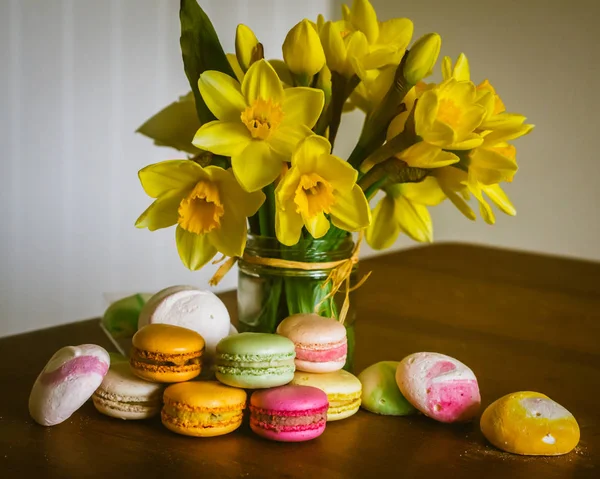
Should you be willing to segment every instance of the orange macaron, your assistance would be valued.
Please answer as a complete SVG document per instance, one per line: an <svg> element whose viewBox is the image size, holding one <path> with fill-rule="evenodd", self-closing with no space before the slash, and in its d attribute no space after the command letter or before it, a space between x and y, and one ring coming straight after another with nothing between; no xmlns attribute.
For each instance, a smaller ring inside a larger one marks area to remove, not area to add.
<svg viewBox="0 0 600 479"><path fill-rule="evenodd" d="M202 359L205 343L201 335L189 329L177 326L165 324L150 324L140 329L133 337L132 342L133 346L130 357L131 370L139 377L153 382L170 383L187 381L199 375L202 367Z"/></svg>

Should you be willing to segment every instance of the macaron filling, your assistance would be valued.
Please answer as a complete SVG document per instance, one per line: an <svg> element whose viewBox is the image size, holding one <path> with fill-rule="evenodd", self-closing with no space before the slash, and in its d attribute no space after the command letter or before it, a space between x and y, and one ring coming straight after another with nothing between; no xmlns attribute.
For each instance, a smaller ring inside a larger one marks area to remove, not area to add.
<svg viewBox="0 0 600 479"><path fill-rule="evenodd" d="M181 403L166 403L162 411L162 420L170 423L176 426L188 428L199 428L222 427L232 424L241 423L243 414L242 409L216 408L212 409L202 408L194 408Z"/></svg>
<svg viewBox="0 0 600 479"><path fill-rule="evenodd" d="M311 362L318 362L337 361L345 359L347 352L347 344L345 340L343 343L326 349L308 348L296 345L296 359Z"/></svg>
<svg viewBox="0 0 600 479"><path fill-rule="evenodd" d="M272 430L278 432L286 432L320 428L324 426L326 421L328 406L300 411L279 411L260 408L250 405L251 415L251 423L264 429Z"/></svg>
<svg viewBox="0 0 600 479"><path fill-rule="evenodd" d="M282 374L293 373L295 369L294 357L296 353L292 352L269 356L259 355L238 355L223 353L218 354L217 358L216 371L222 374L238 374L242 372L249 375Z"/></svg>
<svg viewBox="0 0 600 479"><path fill-rule="evenodd" d="M194 369L199 368L201 364L202 350L190 353L180 354L166 354L151 352L133 348L131 359L131 363L135 367L142 369L161 370L161 368L168 368L170 369L175 367L185 369Z"/></svg>

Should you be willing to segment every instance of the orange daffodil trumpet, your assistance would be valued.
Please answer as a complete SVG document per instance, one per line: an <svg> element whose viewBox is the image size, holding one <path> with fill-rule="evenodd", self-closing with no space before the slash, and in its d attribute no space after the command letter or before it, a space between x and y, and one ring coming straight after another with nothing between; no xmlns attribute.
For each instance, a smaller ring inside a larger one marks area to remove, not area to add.
<svg viewBox="0 0 600 479"><path fill-rule="evenodd" d="M283 59L265 59L263 46L248 25L238 25L235 38L235 54L224 52L209 20L195 0L182 0L182 58L192 92L151 119L139 131L162 145L174 147L191 155L188 160L169 160L143 168L139 175L144 191L155 200L137 220L136 226L153 230L176 225L176 242L181 259L190 270L202 267L219 252L228 257L243 257L247 232L265 237L276 237L281 246L281 257L302 239L320 238L320 248L331 248L350 232L365 231L368 243L377 250L391 247L401 233L417 241L432 242L433 229L429 208L449 199L470 220L477 218L469 203L473 197L477 200L481 217L489 224L496 222L492 206L511 216L517 212L500 185L512 181L518 169L513 141L533 130L522 114L510 112L488 79L476 85L471 79L469 59L462 53L454 63L448 56L441 60L442 81L434 83L424 83L436 65L441 47L441 36L430 32L411 44L414 23L403 17L380 22L370 0L353 0L350 6L343 4L341 21L328 21L320 14L315 23L304 18L290 29L281 48ZM365 113L365 121L356 145L346 161L332 154L343 113L357 107ZM286 284L288 299L298 308L313 304Z"/></svg>
<svg viewBox="0 0 600 479"><path fill-rule="evenodd" d="M297 143L308 136L320 115L324 104L323 91L304 87L289 88L284 90L280 80L272 66L264 60L259 60L250 66L241 84L227 75L216 71L206 71L199 77L199 90L208 107L217 119L202 126L195 135L192 143L198 147L218 155L230 156L234 175L244 189L248 191L256 191L273 182L280 174L283 162L288 161Z"/></svg>
<svg viewBox="0 0 600 479"><path fill-rule="evenodd" d="M362 190L356 183L358 173L346 162L331 154L331 146L325 138L314 135L305 139L299 144L292 157L291 167L275 190L276 207L275 226L278 240L285 245L294 245L299 241L303 227L315 238L322 238L328 231L331 223L338 228L347 231L358 231L368 226L371 219L368 203Z"/></svg>
<svg viewBox="0 0 600 479"><path fill-rule="evenodd" d="M155 200L136 222L137 228L147 228L151 231L172 226L177 224L176 235L177 248L181 259L185 266L192 270L199 269L212 259L217 252L230 256L240 256L245 248L247 228L247 217L254 215L264 201L264 194L260 191L251 193L243 191L231 172L215 166L203 168L196 163L188 160L170 160L147 166L139 172L139 178L146 193Z"/></svg>

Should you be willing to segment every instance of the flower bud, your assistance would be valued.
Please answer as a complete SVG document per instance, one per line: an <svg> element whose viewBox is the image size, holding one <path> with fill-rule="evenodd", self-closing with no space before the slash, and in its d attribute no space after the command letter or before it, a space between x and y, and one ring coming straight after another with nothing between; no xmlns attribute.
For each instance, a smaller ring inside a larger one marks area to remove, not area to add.
<svg viewBox="0 0 600 479"><path fill-rule="evenodd" d="M431 74L440 52L441 44L441 37L436 33L431 33L423 36L413 45L409 52L403 72L404 77L410 85L415 85L424 78Z"/></svg>
<svg viewBox="0 0 600 479"><path fill-rule="evenodd" d="M236 55L240 66L243 71L246 72L253 62L259 60L259 53L262 49L258 39L250 28L243 24L239 24L236 31L235 45Z"/></svg>
<svg viewBox="0 0 600 479"><path fill-rule="evenodd" d="M294 75L306 76L311 77L320 71L325 63L325 54L319 36L316 31L314 26L306 19L304 19L290 30L287 35L282 47L284 60Z"/></svg>

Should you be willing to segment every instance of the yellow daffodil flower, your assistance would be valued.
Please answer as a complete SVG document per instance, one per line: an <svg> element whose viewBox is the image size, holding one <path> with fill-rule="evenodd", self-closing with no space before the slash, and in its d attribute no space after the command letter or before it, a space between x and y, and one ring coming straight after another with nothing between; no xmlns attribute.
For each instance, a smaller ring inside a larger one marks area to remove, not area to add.
<svg viewBox="0 0 600 479"><path fill-rule="evenodd" d="M373 248L379 250L388 248L393 245L401 232L405 233L415 241L424 242L433 242L433 230L431 218L426 206L434 206L442 202L446 198L434 177L427 177L424 181L417 183L410 183L398 184L385 188L385 195L378 203L373 212L372 222L367 230L366 239L369 245Z"/></svg>
<svg viewBox="0 0 600 479"><path fill-rule="evenodd" d="M487 79L476 86L477 97L477 101L485 110L484 117L480 125L477 129L478 133L496 129L507 130L513 130L523 124L526 119L523 115L512 113L507 113L506 108L502 100L491 83ZM470 81L470 66L467 58L462 52L453 67L450 57L445 57L442 63L442 72L444 80L452 78L458 81Z"/></svg>
<svg viewBox="0 0 600 479"><path fill-rule="evenodd" d="M243 24L239 24L236 30L235 47L237 60L243 72L246 72L254 62L260 59L259 57L261 52L258 40L253 31L247 26Z"/></svg>
<svg viewBox="0 0 600 479"><path fill-rule="evenodd" d="M231 172L215 166L202 167L190 160L170 160L147 166L139 172L140 181L146 193L156 200L140 216L135 223L137 228L147 228L151 231L172 226L177 224L176 239L179 255L185 266L192 270L199 269L214 257L217 251L228 256L240 256L245 248L247 229L246 218L257 212L265 197L261 190L250 194L241 188Z"/></svg>
<svg viewBox="0 0 600 479"><path fill-rule="evenodd" d="M365 34L359 31L353 31L348 23L343 21L335 22L328 21L324 24L320 32L321 43L326 57L327 65L332 72L336 72L345 77L349 78L355 75L356 66L359 61L368 54L369 47Z"/></svg>
<svg viewBox="0 0 600 479"><path fill-rule="evenodd" d="M288 66L291 72L299 76L303 77L308 81L323 68L326 60L321 41L314 25L306 19L304 19L293 27L288 33L282 47L284 61Z"/></svg>
<svg viewBox="0 0 600 479"><path fill-rule="evenodd" d="M313 134L299 144L292 157L291 167L275 189L276 207L276 236L281 243L290 246L298 242L304 225L314 238L320 238L326 234L330 226L327 214L335 226L346 231L358 231L368 226L371 219L369 206L362 190L356 183L358 173L346 162L331 154L331 146L327 139Z"/></svg>
<svg viewBox="0 0 600 479"><path fill-rule="evenodd" d="M438 58L441 46L441 38L439 34L435 33L431 33L423 36L412 46L406 60L403 70L404 79L411 85L415 85L424 78L432 74L434 66Z"/></svg>
<svg viewBox="0 0 600 479"><path fill-rule="evenodd" d="M320 116L324 101L323 91L302 87L284 89L273 67L263 59L249 67L241 84L229 76L217 71L206 71L200 76L199 83L200 92L208 107L217 119L202 126L197 132L193 140L193 145L219 155L230 156L234 175L245 190L254 192L273 182L281 172L282 162L288 161L298 142L311 134L311 130Z"/></svg>
<svg viewBox="0 0 600 479"><path fill-rule="evenodd" d="M469 150L482 144L484 138L473 132L480 126L485 114L485 110L477 101L475 86L471 81L457 81L451 78L423 93L416 105L415 116L416 133L426 142L446 149L457 150Z"/></svg>
<svg viewBox="0 0 600 479"><path fill-rule="evenodd" d="M354 0L350 9L344 4L342 11L345 23L351 27L347 30L361 31L365 36L368 46L368 51L366 55L356 59L355 67L356 73L359 77L363 78L366 71L388 65L398 65L401 60L412 37L413 31L413 22L406 18L397 18L379 22L375 11L369 0Z"/></svg>
<svg viewBox="0 0 600 479"><path fill-rule="evenodd" d="M395 156L406 163L408 166L428 169L439 168L459 162L459 157L449 151L445 151L440 147L424 141L420 141L397 153ZM395 118L390 124L387 131L387 139L388 141L398 135L404 130L405 118L397 122ZM409 98L408 101L414 103L415 99ZM365 165L366 167L371 165Z"/></svg>
<svg viewBox="0 0 600 479"><path fill-rule="evenodd" d="M476 198L479 204L480 214L486 223L491 224L495 224L495 216L489 204L483 194L487 195L492 202L503 212L508 215L512 216L516 216L516 209L507 196L498 184L485 185L477 180L477 173L475 169L469 168L469 173L463 171L452 167L435 170L434 174L443 192L467 219L475 220L475 214L466 201L469 199L471 194Z"/></svg>

